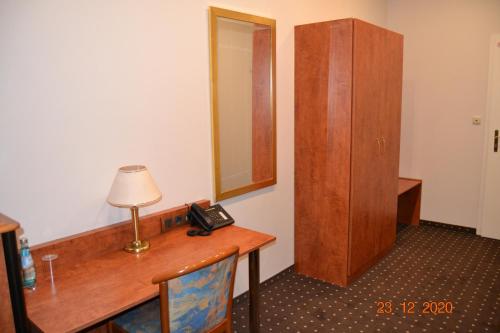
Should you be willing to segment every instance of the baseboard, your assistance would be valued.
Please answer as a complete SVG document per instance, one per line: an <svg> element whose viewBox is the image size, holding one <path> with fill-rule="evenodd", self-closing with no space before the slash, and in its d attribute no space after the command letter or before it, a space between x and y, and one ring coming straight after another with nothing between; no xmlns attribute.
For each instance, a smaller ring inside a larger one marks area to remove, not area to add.
<svg viewBox="0 0 500 333"><path fill-rule="evenodd" d="M449 229L452 230L459 231L467 233L477 234L475 228L460 226L445 223L432 221L426 220L420 220L420 225L424 225Z"/></svg>

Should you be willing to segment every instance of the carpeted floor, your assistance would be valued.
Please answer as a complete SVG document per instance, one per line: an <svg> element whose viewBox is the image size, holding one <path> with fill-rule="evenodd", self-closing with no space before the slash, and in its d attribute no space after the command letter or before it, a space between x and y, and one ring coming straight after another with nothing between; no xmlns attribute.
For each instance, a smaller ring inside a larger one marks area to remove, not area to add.
<svg viewBox="0 0 500 333"><path fill-rule="evenodd" d="M348 288L343 288L297 274L290 268L261 284L261 332L463 332L500 332L500 241L479 237L464 228L425 224L418 227L407 227L399 230L395 246L391 253ZM235 333L248 332L248 295L244 294L234 299L233 316Z"/></svg>

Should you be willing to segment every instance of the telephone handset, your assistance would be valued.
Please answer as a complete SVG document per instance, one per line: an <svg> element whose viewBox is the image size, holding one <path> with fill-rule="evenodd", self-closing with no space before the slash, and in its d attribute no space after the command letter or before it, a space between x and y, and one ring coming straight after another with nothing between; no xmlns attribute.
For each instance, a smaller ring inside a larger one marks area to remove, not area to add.
<svg viewBox="0 0 500 333"><path fill-rule="evenodd" d="M194 202L191 206L190 214L191 226L197 225L201 226L204 230L200 231L196 230L192 230L188 231L188 236L193 236L197 235L206 236L210 235L211 231L215 229L223 227L228 225L234 223L234 219L218 204L211 206L206 209L204 209Z"/></svg>

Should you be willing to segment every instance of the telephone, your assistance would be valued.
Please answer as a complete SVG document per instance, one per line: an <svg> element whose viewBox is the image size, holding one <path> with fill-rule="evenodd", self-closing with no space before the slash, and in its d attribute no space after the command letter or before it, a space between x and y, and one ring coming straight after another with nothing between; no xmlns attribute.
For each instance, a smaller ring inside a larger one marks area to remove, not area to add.
<svg viewBox="0 0 500 333"><path fill-rule="evenodd" d="M211 231L215 229L223 227L228 225L234 223L234 219L218 204L211 206L206 209L201 208L197 203L193 203L189 214L192 226L197 225L201 226L205 230L189 230L188 233L189 236L193 236L197 235L206 236L210 235Z"/></svg>

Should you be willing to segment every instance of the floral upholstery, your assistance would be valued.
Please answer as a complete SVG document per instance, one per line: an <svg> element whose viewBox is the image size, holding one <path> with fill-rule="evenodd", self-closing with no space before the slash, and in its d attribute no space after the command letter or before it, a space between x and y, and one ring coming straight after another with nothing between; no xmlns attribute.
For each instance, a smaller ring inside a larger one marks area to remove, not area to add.
<svg viewBox="0 0 500 333"><path fill-rule="evenodd" d="M234 255L217 263L186 275L168 281L170 332L175 333L193 333L204 332L220 323L226 315L231 284L232 265L236 264ZM131 333L140 333L161 332L159 298L147 303L129 311L114 320L114 324Z"/></svg>

